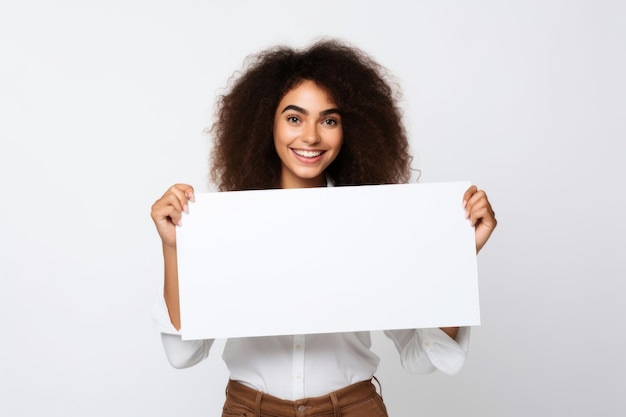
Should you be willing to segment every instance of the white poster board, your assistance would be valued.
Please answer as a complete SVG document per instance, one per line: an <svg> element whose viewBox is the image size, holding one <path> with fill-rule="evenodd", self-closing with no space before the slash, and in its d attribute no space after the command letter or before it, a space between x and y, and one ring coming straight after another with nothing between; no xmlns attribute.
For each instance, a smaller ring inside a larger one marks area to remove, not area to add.
<svg viewBox="0 0 626 417"><path fill-rule="evenodd" d="M204 193L197 195L177 230L178 262L182 333L183 339L195 339L412 328L478 325L480 320L474 230L464 215L461 199L470 182L414 184Z"/></svg>

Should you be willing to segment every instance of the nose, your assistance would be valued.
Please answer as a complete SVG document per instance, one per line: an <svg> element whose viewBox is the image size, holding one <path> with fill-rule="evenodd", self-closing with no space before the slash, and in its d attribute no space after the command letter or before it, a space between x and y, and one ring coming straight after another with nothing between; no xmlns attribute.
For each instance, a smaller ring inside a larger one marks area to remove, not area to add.
<svg viewBox="0 0 626 417"><path fill-rule="evenodd" d="M304 126L302 133L302 141L308 145L313 145L319 143L321 140L317 127L316 123L309 123Z"/></svg>

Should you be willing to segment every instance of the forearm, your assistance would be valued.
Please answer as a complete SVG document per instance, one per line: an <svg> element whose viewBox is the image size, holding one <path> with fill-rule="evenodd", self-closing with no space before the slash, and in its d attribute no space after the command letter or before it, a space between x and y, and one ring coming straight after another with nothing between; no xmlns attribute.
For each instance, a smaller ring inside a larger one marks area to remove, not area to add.
<svg viewBox="0 0 626 417"><path fill-rule="evenodd" d="M172 325L179 331L181 326L180 321L179 289L178 284L177 253L176 247L174 247L163 245L164 271L164 296Z"/></svg>

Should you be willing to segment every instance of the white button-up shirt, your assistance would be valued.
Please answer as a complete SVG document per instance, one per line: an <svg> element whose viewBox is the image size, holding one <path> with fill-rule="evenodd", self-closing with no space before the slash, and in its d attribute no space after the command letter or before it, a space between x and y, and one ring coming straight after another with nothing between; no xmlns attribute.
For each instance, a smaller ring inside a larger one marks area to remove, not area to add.
<svg viewBox="0 0 626 417"><path fill-rule="evenodd" d="M293 400L324 395L354 383L372 378L378 367L379 359L370 349L371 341L370 332L348 332L342 333L236 338L228 339L222 356L230 372L230 378L255 389L286 400ZM458 373L464 362L469 342L470 328L460 328L455 341L438 328L428 329L388 330L384 332L394 343L400 355L401 363L406 370L416 373L428 373L438 369L449 374ZM207 358L214 340L201 340L183 341L178 331L172 326L164 299L160 296L152 313L162 334L162 342L169 362L176 368L186 368L194 365Z"/></svg>

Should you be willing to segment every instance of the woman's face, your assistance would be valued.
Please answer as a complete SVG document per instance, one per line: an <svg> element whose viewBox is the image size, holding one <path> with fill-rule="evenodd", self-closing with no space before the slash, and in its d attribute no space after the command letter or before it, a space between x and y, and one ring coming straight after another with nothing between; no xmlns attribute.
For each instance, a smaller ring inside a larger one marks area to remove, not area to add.
<svg viewBox="0 0 626 417"><path fill-rule="evenodd" d="M337 156L340 150L343 139L343 131L340 114L337 106L324 90L312 81L305 80L287 93L280 102L275 112L274 127L274 142L277 153L282 163L281 174L281 188L300 188L322 186L326 184L325 171Z"/></svg>

